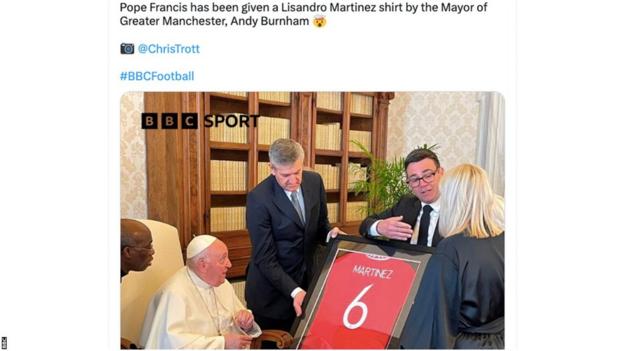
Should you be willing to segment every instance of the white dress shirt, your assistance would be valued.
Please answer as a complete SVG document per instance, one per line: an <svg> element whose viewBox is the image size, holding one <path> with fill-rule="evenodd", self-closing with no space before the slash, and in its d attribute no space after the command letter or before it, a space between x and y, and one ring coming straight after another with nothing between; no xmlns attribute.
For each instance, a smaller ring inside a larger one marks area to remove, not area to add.
<svg viewBox="0 0 624 351"><path fill-rule="evenodd" d="M301 190L301 188L297 188L299 189L295 190L296 194L296 197L301 209L302 213L302 216L305 223L305 207ZM284 193L285 192L288 199L291 200L291 195L293 192L288 191L284 189Z"/></svg>
<svg viewBox="0 0 624 351"><path fill-rule="evenodd" d="M439 217L440 205L440 199L437 200L430 204L422 203L421 209L418 218L417 222L414 228L414 233L412 236L410 243L416 245L418 240L418 236L420 225L420 220L422 216L424 207L426 205L432 206L432 210L430 213L430 221L428 231L427 246L431 248L433 238Z"/></svg>
<svg viewBox="0 0 624 351"><path fill-rule="evenodd" d="M427 243L427 246L431 247L434 234L437 224L439 217L440 203L440 199L437 200L430 204L426 203L421 203L421 209L415 226L414 227L414 233L411 238L410 243L416 245L418 240L418 235L420 224L420 219L423 213L423 209L426 204L432 207L432 211L430 213L430 220ZM377 230L377 225L382 220L376 220L371 226L369 230L369 234L374 237L375 236L382 236Z"/></svg>

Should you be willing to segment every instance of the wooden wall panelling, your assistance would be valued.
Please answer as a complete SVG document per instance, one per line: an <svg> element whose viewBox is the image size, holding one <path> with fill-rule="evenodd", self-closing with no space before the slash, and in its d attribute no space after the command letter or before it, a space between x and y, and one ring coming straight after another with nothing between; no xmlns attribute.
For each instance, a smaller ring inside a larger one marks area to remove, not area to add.
<svg viewBox="0 0 624 351"><path fill-rule="evenodd" d="M192 239L193 235L207 233L207 229L203 220L206 207L205 200L206 186L204 168L202 162L205 150L202 143L204 139L205 130L202 123L204 114L203 101L203 93L182 93L182 110L185 112L197 112L200 117L199 128L182 130L183 140L183 151L182 155L184 172L186 176L184 178L184 205L183 207L184 217L189 219L184 222L184 242L183 247L185 252L186 247Z"/></svg>
<svg viewBox="0 0 624 351"><path fill-rule="evenodd" d="M339 216L340 222L343 227L346 222L346 207L348 196L348 172L349 150L350 111L351 101L351 94L346 92L342 93L343 99L342 108L343 106L341 127L342 131L342 138L341 142L342 150L340 176L340 196L339 209L340 207Z"/></svg>
<svg viewBox="0 0 624 351"><path fill-rule="evenodd" d="M380 94L379 92L376 107L377 111L376 126L378 141L375 145L375 152L378 158L385 159L387 150L387 131L389 127L388 124L388 111L390 103L390 100L394 99L396 93L392 92L385 92ZM392 126L393 128L400 127L402 126Z"/></svg>
<svg viewBox="0 0 624 351"><path fill-rule="evenodd" d="M200 141L203 134L203 128L197 129L166 129L146 130L146 145L148 192L148 218L158 220L173 225L178 229L181 245L184 251L193 234L204 233L205 229L202 219L202 214L204 209L203 194L205 190L205 186L201 164L203 157ZM196 112L203 117L203 112L200 93L145 93L145 112Z"/></svg>
<svg viewBox="0 0 624 351"><path fill-rule="evenodd" d="M313 101L314 97L312 92L302 92L297 94L298 98L297 112L295 116L295 120L293 124L296 125L295 133L291 138L300 142L304 150L305 156L304 165L308 167L313 167L314 161L314 155L315 141L313 133L314 128L313 127L316 122L315 118L312 118L313 112Z"/></svg>

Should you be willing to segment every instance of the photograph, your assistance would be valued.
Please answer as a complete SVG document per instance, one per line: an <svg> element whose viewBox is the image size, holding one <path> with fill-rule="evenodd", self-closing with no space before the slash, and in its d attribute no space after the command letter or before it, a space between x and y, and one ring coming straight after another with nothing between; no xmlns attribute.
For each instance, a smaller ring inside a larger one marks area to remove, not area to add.
<svg viewBox="0 0 624 351"><path fill-rule="evenodd" d="M504 272L505 112L504 97L495 92L130 92L121 97L120 142L121 277L121 343L149 348L242 347L364 349L393 348L447 348L456 345L482 346L475 341L504 348ZM445 315L437 308L417 312L428 315L427 321L412 317L413 311L436 304L450 308ZM359 282L345 290L342 285L348 266ZM246 328L239 326L239 311L248 311ZM361 307L348 309L349 303L370 306L368 319ZM396 254L383 254L383 248L403 246ZM489 333L488 339L474 340L473 335ZM393 300L392 307L371 302ZM449 313L465 315L460 322ZM221 253L220 260L212 259L214 252ZM457 281L468 283L465 287L454 285ZM385 318L374 317L383 310Z"/></svg>

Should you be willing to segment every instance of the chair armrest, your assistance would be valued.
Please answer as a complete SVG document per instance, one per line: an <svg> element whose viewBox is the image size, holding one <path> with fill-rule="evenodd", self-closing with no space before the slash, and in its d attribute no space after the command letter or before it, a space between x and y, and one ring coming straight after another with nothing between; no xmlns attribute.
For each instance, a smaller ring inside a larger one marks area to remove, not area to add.
<svg viewBox="0 0 624 351"><path fill-rule="evenodd" d="M288 332L280 330L274 330L268 329L263 331L261 335L253 340L251 347L253 349L260 349L263 341L268 341L276 343L276 347L279 349L289 348L293 344L294 340L292 336Z"/></svg>

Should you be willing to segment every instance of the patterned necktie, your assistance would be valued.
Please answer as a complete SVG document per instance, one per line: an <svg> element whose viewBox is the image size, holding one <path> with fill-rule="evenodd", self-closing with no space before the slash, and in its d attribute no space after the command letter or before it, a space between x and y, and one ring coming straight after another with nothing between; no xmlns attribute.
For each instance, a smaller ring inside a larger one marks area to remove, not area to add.
<svg viewBox="0 0 624 351"><path fill-rule="evenodd" d="M305 224L305 223L302 210L300 206L299 202L297 198L297 192L295 191L291 193L291 201L302 223Z"/></svg>
<svg viewBox="0 0 624 351"><path fill-rule="evenodd" d="M426 204L423 208L423 213L420 220L419 233L418 238L417 245L427 246L428 240L429 231L430 217L430 212L432 211L432 207Z"/></svg>

